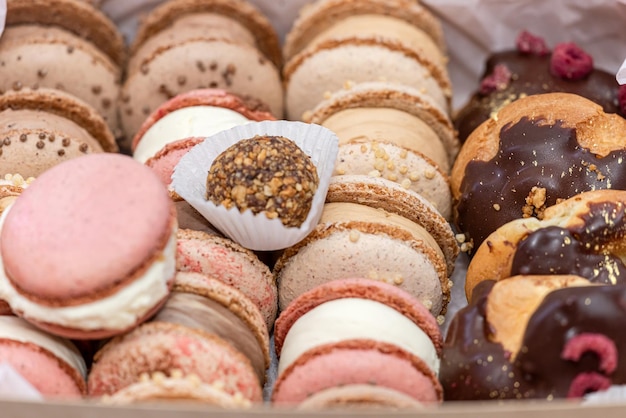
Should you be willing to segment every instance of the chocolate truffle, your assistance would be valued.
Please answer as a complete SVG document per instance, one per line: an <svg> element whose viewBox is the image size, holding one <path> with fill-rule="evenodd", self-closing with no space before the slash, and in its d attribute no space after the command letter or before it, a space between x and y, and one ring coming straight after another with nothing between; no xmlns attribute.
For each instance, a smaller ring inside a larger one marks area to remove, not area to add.
<svg viewBox="0 0 626 418"><path fill-rule="evenodd" d="M217 205L222 205L229 209L235 205L242 213L249 209L255 214L264 213L270 219L279 218L286 227L299 227L308 216L319 181L316 168L308 156L292 140L279 136L258 136L242 140L228 148L215 159L209 170L206 183L207 193L206 198Z"/></svg>

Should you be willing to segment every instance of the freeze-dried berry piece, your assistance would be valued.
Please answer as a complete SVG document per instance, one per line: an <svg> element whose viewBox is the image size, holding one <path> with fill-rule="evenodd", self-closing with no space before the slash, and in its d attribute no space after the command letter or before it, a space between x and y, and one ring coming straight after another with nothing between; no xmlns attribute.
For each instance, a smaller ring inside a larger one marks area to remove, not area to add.
<svg viewBox="0 0 626 418"><path fill-rule="evenodd" d="M593 69L593 60L591 56L574 43L562 43L555 46L551 59L550 66L550 70L552 74L567 80L579 80L584 78L590 74Z"/></svg>
<svg viewBox="0 0 626 418"><path fill-rule="evenodd" d="M544 56L550 54L550 50L547 46L543 38L534 35L527 31L522 31L518 36L516 40L516 46L519 52L540 56Z"/></svg>
<svg viewBox="0 0 626 418"><path fill-rule="evenodd" d="M590 333L581 333L569 339L563 349L561 356L564 360L579 361L582 355L587 352L593 352L599 357L599 370L607 374L613 373L617 366L618 356L618 352L614 341L602 334Z"/></svg>
<svg viewBox="0 0 626 418"><path fill-rule="evenodd" d="M512 76L511 72L506 65L500 64L495 66L492 73L487 76L481 81L480 90L481 94L488 94L500 90L504 90L508 86Z"/></svg>
<svg viewBox="0 0 626 418"><path fill-rule="evenodd" d="M611 386L611 380L607 377L594 372L579 373L571 383L567 396L569 398L579 398L588 393L606 390Z"/></svg>

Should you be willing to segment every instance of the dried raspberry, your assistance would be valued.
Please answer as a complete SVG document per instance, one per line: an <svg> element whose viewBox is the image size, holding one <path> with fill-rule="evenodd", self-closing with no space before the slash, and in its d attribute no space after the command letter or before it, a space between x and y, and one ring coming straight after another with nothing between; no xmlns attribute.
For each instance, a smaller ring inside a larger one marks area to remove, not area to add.
<svg viewBox="0 0 626 418"><path fill-rule="evenodd" d="M567 80L579 80L587 76L593 69L593 60L591 56L574 43L561 43L556 46L551 57L550 68L552 74Z"/></svg>
<svg viewBox="0 0 626 418"><path fill-rule="evenodd" d="M599 370L607 374L613 373L617 367L618 353L614 341L602 334L590 333L581 333L568 340L561 353L561 358L565 360L569 360L577 362L585 352L593 352L599 357Z"/></svg>
<svg viewBox="0 0 626 418"><path fill-rule="evenodd" d="M484 94L488 94L494 91L501 90L505 89L508 85L511 79L512 74L508 68L505 64L499 64L494 67L493 72L484 78L481 82L480 89L480 93Z"/></svg>
<svg viewBox="0 0 626 418"><path fill-rule="evenodd" d="M543 38L534 35L527 31L522 31L518 36L516 40L516 45L519 52L527 54L531 54L539 56L544 56L550 53L550 51L545 42Z"/></svg>
<svg viewBox="0 0 626 418"><path fill-rule="evenodd" d="M622 114L622 115L626 116L626 84L620 86L618 92L618 99L620 110Z"/></svg>
<svg viewBox="0 0 626 418"><path fill-rule="evenodd" d="M611 379L594 372L580 373L574 378L570 385L567 396L569 398L579 398L591 392L606 390L611 386Z"/></svg>

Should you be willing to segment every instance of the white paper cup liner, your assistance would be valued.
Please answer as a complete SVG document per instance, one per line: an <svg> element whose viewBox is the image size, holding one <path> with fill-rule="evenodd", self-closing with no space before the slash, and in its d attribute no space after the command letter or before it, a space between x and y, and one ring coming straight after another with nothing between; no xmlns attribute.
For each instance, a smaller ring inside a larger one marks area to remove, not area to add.
<svg viewBox="0 0 626 418"><path fill-rule="evenodd" d="M261 121L235 127L211 136L191 149L178 163L172 176L172 186L175 192L185 200L225 235L244 247L252 250L269 251L287 248L304 239L317 225L321 216L332 173L338 152L338 138L332 131L319 125L288 121ZM307 217L300 227L285 227L279 219L268 219L264 213L254 214L250 209L242 213L235 207L228 209L206 200L206 179L210 168L215 158L227 148L241 140L251 138L257 135L280 136L293 140L311 159L318 171L319 184Z"/></svg>

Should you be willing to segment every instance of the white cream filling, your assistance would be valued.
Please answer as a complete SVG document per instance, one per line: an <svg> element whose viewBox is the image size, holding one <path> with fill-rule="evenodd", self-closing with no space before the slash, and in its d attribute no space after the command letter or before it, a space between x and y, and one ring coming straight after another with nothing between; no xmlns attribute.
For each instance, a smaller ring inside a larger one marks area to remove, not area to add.
<svg viewBox="0 0 626 418"><path fill-rule="evenodd" d="M155 305L169 294L168 281L173 278L176 270L176 262L177 228L174 228L161 256L157 258L141 277L137 278L114 294L98 300L80 305L64 307L55 307L39 305L19 294L11 284L6 275L3 260L0 253L0 299L6 300L15 312L24 312L27 317L37 321L85 330L97 330L102 329L121 330L134 325L137 321L151 310ZM7 214L10 208L2 213L0 220L0 234Z"/></svg>
<svg viewBox="0 0 626 418"><path fill-rule="evenodd" d="M372 300L353 298L344 298L323 303L300 317L289 330L285 339L279 361L278 371L279 375L303 354L310 349L326 344L353 339L366 339L393 344L421 358L435 374L438 374L440 361L433 343L426 333L407 317L387 305Z"/></svg>
<svg viewBox="0 0 626 418"><path fill-rule="evenodd" d="M252 122L241 114L231 109L213 106L192 106L176 110L164 116L151 126L141 138L133 154L134 158L139 162L144 163L159 152L163 147L172 142L190 137L206 137L230 128Z"/></svg>
<svg viewBox="0 0 626 418"><path fill-rule="evenodd" d="M87 369L83 358L76 348L72 346L69 341L53 336L38 329L23 319L11 316L0 316L0 339L7 339L24 343L31 343L47 350L65 362L78 371L85 379L87 376Z"/></svg>

